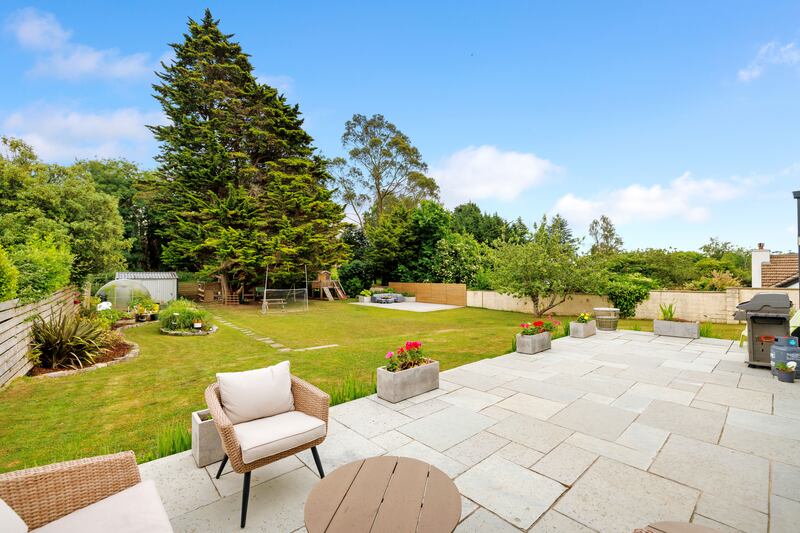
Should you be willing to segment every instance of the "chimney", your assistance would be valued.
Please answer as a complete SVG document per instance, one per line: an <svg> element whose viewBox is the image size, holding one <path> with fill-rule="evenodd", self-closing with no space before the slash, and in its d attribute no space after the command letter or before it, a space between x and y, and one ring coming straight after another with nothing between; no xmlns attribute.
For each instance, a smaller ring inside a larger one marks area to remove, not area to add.
<svg viewBox="0 0 800 533"><path fill-rule="evenodd" d="M762 288L762 264L770 262L770 250L766 249L764 243L758 243L757 249L751 251L751 267L752 281L751 286L754 288Z"/></svg>

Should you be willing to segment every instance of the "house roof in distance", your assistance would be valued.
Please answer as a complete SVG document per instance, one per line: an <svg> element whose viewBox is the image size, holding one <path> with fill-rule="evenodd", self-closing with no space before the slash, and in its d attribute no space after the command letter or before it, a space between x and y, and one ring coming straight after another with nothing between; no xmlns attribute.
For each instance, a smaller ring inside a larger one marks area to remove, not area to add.
<svg viewBox="0 0 800 533"><path fill-rule="evenodd" d="M115 278L116 279L150 280L177 279L178 277L176 272L117 272Z"/></svg>
<svg viewBox="0 0 800 533"><path fill-rule="evenodd" d="M794 282L798 277L798 256L795 252L785 254L771 254L769 263L762 264L761 277L763 287L780 287Z"/></svg>

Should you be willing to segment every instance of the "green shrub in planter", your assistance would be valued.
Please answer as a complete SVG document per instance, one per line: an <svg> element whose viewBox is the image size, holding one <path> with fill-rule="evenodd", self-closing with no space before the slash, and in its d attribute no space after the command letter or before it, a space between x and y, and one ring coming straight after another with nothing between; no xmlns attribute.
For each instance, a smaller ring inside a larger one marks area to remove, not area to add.
<svg viewBox="0 0 800 533"><path fill-rule="evenodd" d="M202 329L207 330L211 328L210 319L210 313L203 309L198 308L193 302L183 299L178 299L167 305L167 307L159 311L160 322L161 328L170 331L189 331L194 329L194 322L201 322L203 325Z"/></svg>
<svg viewBox="0 0 800 533"><path fill-rule="evenodd" d="M34 320L32 326L32 341L31 360L35 363L47 368L80 368L94 363L95 358L101 354L105 346L106 338L106 330L95 320L73 315L66 313L60 312L53 315L47 320L37 316Z"/></svg>

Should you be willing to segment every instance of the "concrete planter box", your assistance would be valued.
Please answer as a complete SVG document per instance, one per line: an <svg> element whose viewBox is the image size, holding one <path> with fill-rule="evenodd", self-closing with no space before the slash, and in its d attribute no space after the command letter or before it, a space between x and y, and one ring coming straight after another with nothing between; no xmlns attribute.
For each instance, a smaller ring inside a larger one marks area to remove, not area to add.
<svg viewBox="0 0 800 533"><path fill-rule="evenodd" d="M528 335L516 334L516 350L518 353L529 354L533 354L548 350L551 348L551 332L545 332L535 335Z"/></svg>
<svg viewBox="0 0 800 533"><path fill-rule="evenodd" d="M658 335L696 339L700 337L699 328L700 330L700 322L687 322L660 320L654 320L654 334Z"/></svg>
<svg viewBox="0 0 800 533"><path fill-rule="evenodd" d="M213 463L221 461L224 456L224 452L219 434L212 418L211 420L209 410L204 410L192 412L192 454L197 466L201 468Z"/></svg>
<svg viewBox="0 0 800 533"><path fill-rule="evenodd" d="M371 301L371 296L363 296L359 295L358 298L359 303L370 303Z"/></svg>
<svg viewBox="0 0 800 533"><path fill-rule="evenodd" d="M574 322L570 322L570 337L577 338L586 338L592 336L596 334L596 320L592 320L586 323Z"/></svg>
<svg viewBox="0 0 800 533"><path fill-rule="evenodd" d="M377 393L378 397L390 402L395 403L438 388L439 384L439 361L431 361L430 363L420 366L396 372L391 372L382 367L377 368Z"/></svg>
<svg viewBox="0 0 800 533"><path fill-rule="evenodd" d="M414 296L405 296L404 299L405 302L416 302L416 297Z"/></svg>

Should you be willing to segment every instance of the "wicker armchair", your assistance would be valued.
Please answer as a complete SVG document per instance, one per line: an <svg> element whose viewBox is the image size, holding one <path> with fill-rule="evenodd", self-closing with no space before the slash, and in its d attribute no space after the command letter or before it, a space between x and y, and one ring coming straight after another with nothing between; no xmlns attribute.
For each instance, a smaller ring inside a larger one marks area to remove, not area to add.
<svg viewBox="0 0 800 533"><path fill-rule="evenodd" d="M325 435L284 451L246 463L243 458L241 446L233 425L223 409L219 385L215 382L206 388L205 397L208 407L220 436L225 454L216 477L220 477L228 460L234 472L244 474L241 519L241 528L245 526L249 493L251 472L260 467L290 456L307 449L311 449L320 477L324 477L324 472L316 447L324 441L327 433L330 396L316 387L293 375L291 375L291 390L293 397L295 410L316 418L325 423Z"/></svg>
<svg viewBox="0 0 800 533"><path fill-rule="evenodd" d="M31 530L36 529L118 493L139 484L141 480L134 453L129 451L114 454L70 461L7 473L0 475L0 497L18 514Z"/></svg>

